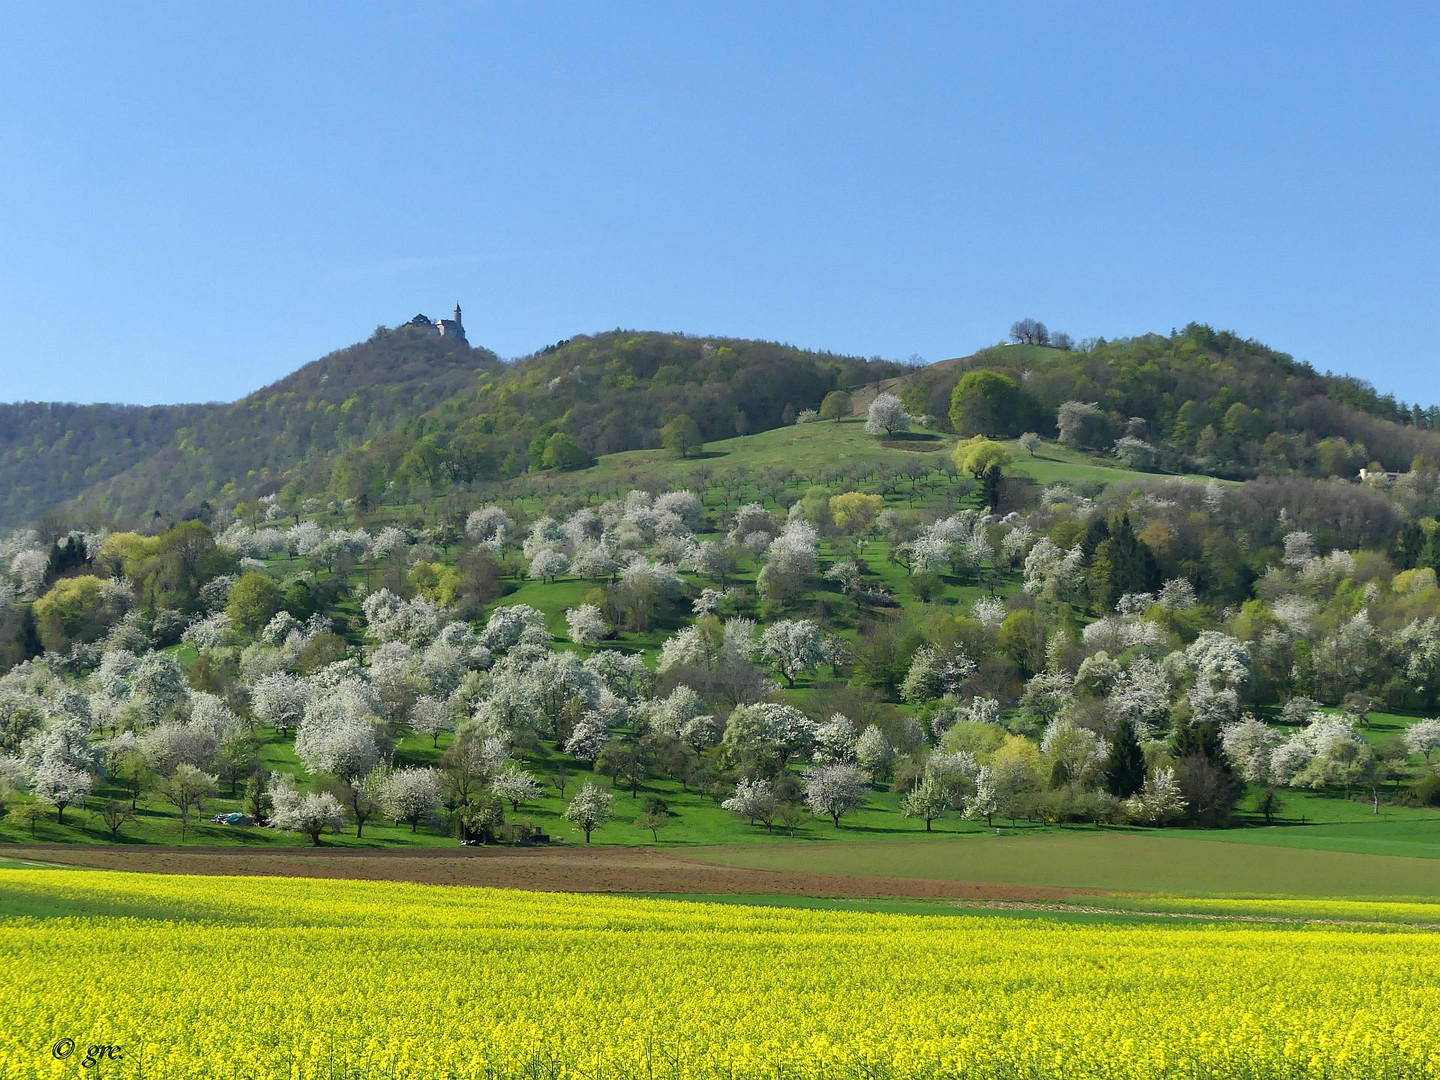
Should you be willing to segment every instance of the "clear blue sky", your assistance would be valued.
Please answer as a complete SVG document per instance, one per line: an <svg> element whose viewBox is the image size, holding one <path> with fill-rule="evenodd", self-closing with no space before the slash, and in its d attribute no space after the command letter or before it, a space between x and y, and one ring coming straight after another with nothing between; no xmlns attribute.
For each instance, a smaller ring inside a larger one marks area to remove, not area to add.
<svg viewBox="0 0 1440 1080"><path fill-rule="evenodd" d="M373 330L462 302L471 339L514 357L561 338L617 326L763 337L846 352L939 360L1000 339L1013 318L1031 314L1078 337L1164 331L1195 318L1257 338L1325 368L1359 374L1407 399L1438 401L1436 304L1440 234L1440 17L1434 4L1180 3L311 3L0 3L0 322L0 399L158 401L233 399Z"/></svg>

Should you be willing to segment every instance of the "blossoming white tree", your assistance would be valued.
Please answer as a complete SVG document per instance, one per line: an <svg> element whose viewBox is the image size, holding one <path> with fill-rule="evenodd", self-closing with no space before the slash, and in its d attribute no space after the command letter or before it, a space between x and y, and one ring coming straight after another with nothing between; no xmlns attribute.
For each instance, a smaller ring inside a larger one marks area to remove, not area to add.
<svg viewBox="0 0 1440 1080"><path fill-rule="evenodd" d="M912 420L900 398L888 391L879 393L868 408L865 429L867 434L893 437L896 433L908 431Z"/></svg>
<svg viewBox="0 0 1440 1080"><path fill-rule="evenodd" d="M592 782L586 782L566 808L565 817L583 831L586 843L590 844L592 832L602 827L614 816L614 798L612 794Z"/></svg>

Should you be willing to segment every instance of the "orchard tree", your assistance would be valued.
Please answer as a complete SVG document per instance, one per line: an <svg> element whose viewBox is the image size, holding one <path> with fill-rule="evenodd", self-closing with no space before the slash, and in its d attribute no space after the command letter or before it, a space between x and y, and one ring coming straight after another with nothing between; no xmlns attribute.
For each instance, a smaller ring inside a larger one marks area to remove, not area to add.
<svg viewBox="0 0 1440 1080"><path fill-rule="evenodd" d="M158 789L163 798L178 810L181 822L181 838L183 843L187 835L190 815L202 811L205 802L215 794L217 786L217 778L189 764L182 764L177 766L173 774L161 781Z"/></svg>
<svg viewBox="0 0 1440 1080"><path fill-rule="evenodd" d="M441 807L441 775L437 769L425 767L411 767L391 771L384 775L378 786L379 803L383 812L393 820L409 824L413 833L417 832L419 823L435 815Z"/></svg>
<svg viewBox="0 0 1440 1080"><path fill-rule="evenodd" d="M1428 763L1431 753L1440 748L1440 719L1424 719L1416 722L1406 729L1403 738L1404 747L1409 753L1422 755Z"/></svg>
<svg viewBox="0 0 1440 1080"><path fill-rule="evenodd" d="M829 816L834 826L838 829L841 817L863 807L869 791L864 775L853 765L836 764L816 767L805 774L804 791L807 804L815 816Z"/></svg>
<svg viewBox="0 0 1440 1080"><path fill-rule="evenodd" d="M303 680L286 672L275 672L259 677L251 688L251 713L257 720L274 728L282 735L286 735L299 725L311 696L311 687Z"/></svg>
<svg viewBox="0 0 1440 1080"><path fill-rule="evenodd" d="M658 842L658 831L670 823L671 815L667 810L657 806L648 806L634 821L635 827L652 832L652 841Z"/></svg>
<svg viewBox="0 0 1440 1080"><path fill-rule="evenodd" d="M357 779L369 773L379 760L380 752L376 740L378 702L369 688L350 680L318 694L307 706L296 734L295 752L310 772L332 774L347 780Z"/></svg>
<svg viewBox="0 0 1440 1080"><path fill-rule="evenodd" d="M135 810L127 804L110 798L104 802L95 812L100 821L109 830L112 840L118 839L121 828L135 817Z"/></svg>
<svg viewBox="0 0 1440 1080"><path fill-rule="evenodd" d="M1155 769L1147 778L1140 792L1125 801L1126 811L1135 819L1143 823L1158 826L1180 818L1187 805L1187 801L1183 796L1173 768L1167 766Z"/></svg>
<svg viewBox="0 0 1440 1080"><path fill-rule="evenodd" d="M896 433L909 431L912 419L899 397L887 391L878 394L868 408L865 429L867 434L893 437Z"/></svg>
<svg viewBox="0 0 1440 1080"><path fill-rule="evenodd" d="M594 604L583 604L578 607L566 610L567 633L571 641L581 645L594 646L606 637L610 630L599 607Z"/></svg>
<svg viewBox="0 0 1440 1080"><path fill-rule="evenodd" d="M1041 443L1041 438L1036 432L1026 432L1021 435L1018 440L1023 449L1027 451L1032 458L1036 457L1036 452Z"/></svg>
<svg viewBox="0 0 1440 1080"><path fill-rule="evenodd" d="M569 568L569 559L564 552L554 548L546 548L536 553L529 565L528 574L531 579L550 583L563 575Z"/></svg>
<svg viewBox="0 0 1440 1080"><path fill-rule="evenodd" d="M57 811L57 823L63 823L63 814L68 806L84 806L93 786L93 778L90 773L58 760L50 760L42 763L34 771L32 782L33 791L37 799L55 807Z"/></svg>
<svg viewBox="0 0 1440 1080"><path fill-rule="evenodd" d="M320 846L322 834L326 832L339 833L343 820L343 812L340 802L328 791L300 794L290 779L286 778L269 791L270 809L267 826L282 831L299 833L308 836L314 846Z"/></svg>
<svg viewBox="0 0 1440 1080"><path fill-rule="evenodd" d="M566 808L565 817L584 831L586 844L591 843L591 835L593 831L604 826L613 817L614 807L614 795L591 782L586 782Z"/></svg>
<svg viewBox="0 0 1440 1080"><path fill-rule="evenodd" d="M927 773L921 780L902 800L902 815L907 818L918 818L924 820L927 833L931 830L932 821L951 809L952 795L933 775Z"/></svg>
<svg viewBox="0 0 1440 1080"><path fill-rule="evenodd" d="M133 695L147 723L158 723L182 702L189 695L189 687L184 674L174 656L168 653L149 653L140 660L130 681Z"/></svg>
<svg viewBox="0 0 1440 1080"><path fill-rule="evenodd" d="M511 763L491 782L491 789L497 796L511 804L512 810L518 813L520 803L540 798L544 791L543 785L534 775L517 764Z"/></svg>
<svg viewBox="0 0 1440 1080"><path fill-rule="evenodd" d="M764 824L768 831L773 831L773 822L779 802L769 779L740 779L736 787L734 795L720 804L723 809L751 823L758 821Z"/></svg>
<svg viewBox="0 0 1440 1080"><path fill-rule="evenodd" d="M453 729L454 723L449 708L446 703L438 698L429 695L417 698L410 710L410 726L418 735L432 737L432 747L437 747L440 735Z"/></svg>
<svg viewBox="0 0 1440 1080"><path fill-rule="evenodd" d="M820 666L827 658L828 652L818 626L809 620L781 620L767 626L761 636L760 655L786 679L787 685L793 688L797 677Z"/></svg>
<svg viewBox="0 0 1440 1080"><path fill-rule="evenodd" d="M964 815L967 819L975 820L983 818L988 826L993 824L993 817L1001 810L1002 802L999 784L993 770L988 766L981 765L977 768L974 779L974 788L966 803Z"/></svg>
<svg viewBox="0 0 1440 1080"><path fill-rule="evenodd" d="M854 753L856 765L873 778L883 778L889 774L894 755L894 750L889 740L877 726L872 724L867 726L856 741Z"/></svg>

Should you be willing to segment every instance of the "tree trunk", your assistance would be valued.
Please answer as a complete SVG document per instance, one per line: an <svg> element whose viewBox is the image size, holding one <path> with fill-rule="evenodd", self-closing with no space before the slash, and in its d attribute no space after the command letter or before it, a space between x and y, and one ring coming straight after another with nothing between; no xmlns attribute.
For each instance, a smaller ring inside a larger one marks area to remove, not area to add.
<svg viewBox="0 0 1440 1080"><path fill-rule="evenodd" d="M925 823L927 833L931 831L931 823L932 819L926 817Z"/></svg>

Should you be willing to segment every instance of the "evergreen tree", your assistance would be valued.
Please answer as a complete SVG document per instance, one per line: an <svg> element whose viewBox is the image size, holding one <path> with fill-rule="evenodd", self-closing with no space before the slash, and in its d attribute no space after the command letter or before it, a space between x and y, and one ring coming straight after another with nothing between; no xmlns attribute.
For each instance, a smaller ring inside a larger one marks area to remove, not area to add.
<svg viewBox="0 0 1440 1080"><path fill-rule="evenodd" d="M1135 533L1128 514L1122 513L1110 526L1110 596L1112 600L1126 594L1152 591L1160 585L1159 565L1152 551Z"/></svg>
<svg viewBox="0 0 1440 1080"><path fill-rule="evenodd" d="M1417 557L1416 562L1416 567L1428 567L1440 574L1440 530L1435 530L1425 541Z"/></svg>
<svg viewBox="0 0 1440 1080"><path fill-rule="evenodd" d="M1427 545L1424 533L1418 522L1411 519L1404 522L1396 538L1393 553L1395 564L1402 569L1411 569L1419 565L1422 549Z"/></svg>
<svg viewBox="0 0 1440 1080"><path fill-rule="evenodd" d="M1105 767L1107 790L1118 798L1126 798L1139 792L1143 787L1146 775L1146 764L1133 721L1127 717L1122 719L1110 741L1109 752Z"/></svg>
<svg viewBox="0 0 1440 1080"><path fill-rule="evenodd" d="M1002 470L1000 465L992 463L986 469L981 478L983 498L988 509L993 512L997 510L1000 499L1002 479Z"/></svg>

